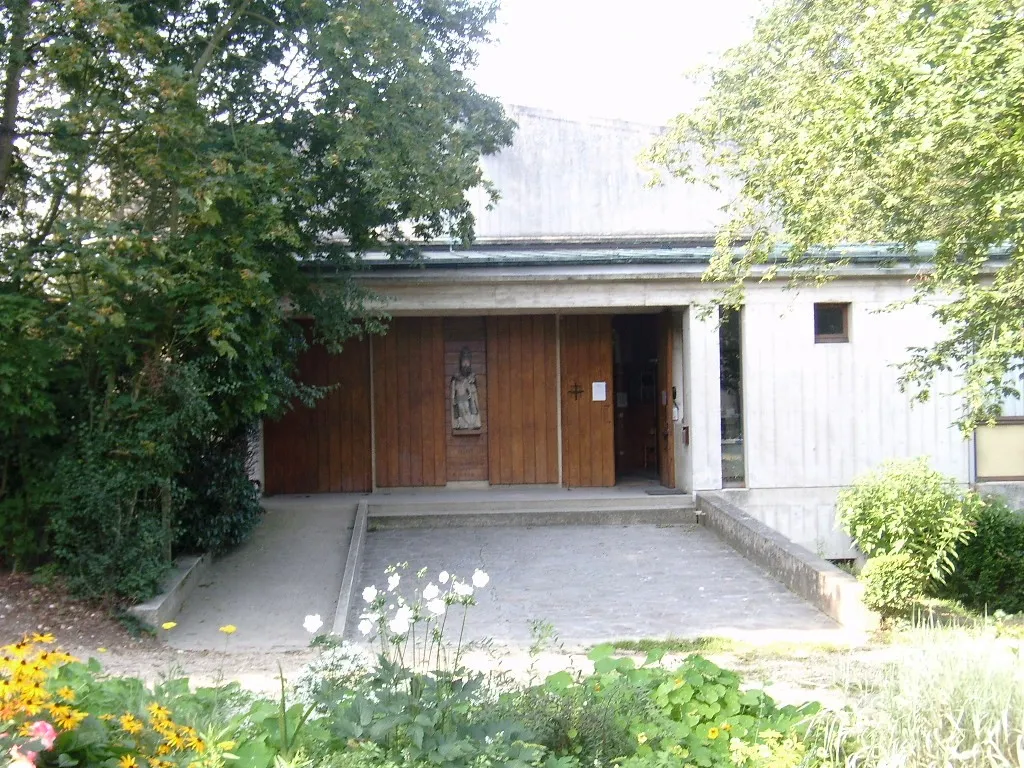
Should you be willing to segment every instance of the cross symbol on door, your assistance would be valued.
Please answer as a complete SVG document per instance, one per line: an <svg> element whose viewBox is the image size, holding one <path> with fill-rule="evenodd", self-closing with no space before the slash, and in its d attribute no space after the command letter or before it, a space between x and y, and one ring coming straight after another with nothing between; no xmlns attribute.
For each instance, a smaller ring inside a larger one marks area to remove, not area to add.
<svg viewBox="0 0 1024 768"><path fill-rule="evenodd" d="M569 394L572 395L575 400L578 400L585 390L577 383L575 381L568 391Z"/></svg>

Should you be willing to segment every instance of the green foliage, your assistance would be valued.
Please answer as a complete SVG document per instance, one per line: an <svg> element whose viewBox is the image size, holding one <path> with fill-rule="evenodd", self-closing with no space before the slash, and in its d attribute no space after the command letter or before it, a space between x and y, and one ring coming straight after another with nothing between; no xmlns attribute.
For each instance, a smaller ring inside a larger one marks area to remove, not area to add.
<svg viewBox="0 0 1024 768"><path fill-rule="evenodd" d="M906 555L924 578L941 582L954 570L957 548L971 537L982 502L974 492L961 490L953 480L930 468L925 458L887 463L878 470L867 473L839 493L836 505L838 525L851 537L858 548L869 557L900 554Z"/></svg>
<svg viewBox="0 0 1024 768"><path fill-rule="evenodd" d="M176 551L196 553L211 552L216 555L223 554L244 541L262 518L259 489L249 480L248 474L252 459L251 444L252 430L242 429L227 437L214 436L195 446L184 469L177 479L175 532L174 547Z"/></svg>
<svg viewBox="0 0 1024 768"><path fill-rule="evenodd" d="M554 721L561 726L546 734L546 745L556 753L578 757L582 765L612 759L623 766L672 765L731 766L730 743L734 738L751 745L760 742L764 733L794 734L799 738L806 720L817 711L817 704L780 707L762 691L741 689L739 677L694 654L673 670L657 665L662 653L655 651L649 654L645 663L639 666L630 658L613 656L613 645L595 647L588 656L594 661L595 673L577 681L563 671L548 678L543 687L548 693L568 699L568 706L540 711L570 714ZM611 755L612 748L625 750L619 755Z"/></svg>
<svg viewBox="0 0 1024 768"><path fill-rule="evenodd" d="M720 234L716 257L706 278L732 283L726 301L738 302L744 279L792 267L807 276L829 275L821 249L852 243L894 243L914 255L920 242L934 242L927 269L916 283L918 298L951 297L931 305L947 334L930 348L915 348L903 371L902 383L925 397L936 374L957 371L965 407L961 422L965 431L997 414L1014 375L1024 367L1024 266L1022 217L1024 213L1024 143L1012 139L1020 129L1019 95L1024 89L1024 24L1017 4L998 0L964 0L953 3L923 3L912 0L778 0L757 21L751 39L726 54L722 63L710 71L708 95L690 114L680 115L647 159L685 178L702 178L732 191L731 223Z"/></svg>
<svg viewBox="0 0 1024 768"><path fill-rule="evenodd" d="M323 393L293 380L295 357L310 340L337 350L351 334L380 331L384 318L364 308L367 295L351 278L362 254L372 247L407 255L415 238L471 237L473 224L464 192L482 181L477 159L509 142L512 128L496 101L477 93L466 74L496 12L490 0L355 4L334 0L237 0L231 3L95 0L67 3L18 2L0 6L0 73L0 313L0 558L5 566L25 568L54 555L74 584L89 591L141 597L153 586L157 551L168 561L172 536L181 547L228 548L244 536L258 516L239 451L229 446L252 424ZM308 341L292 316L310 318L315 332ZM109 553L97 545L109 535L117 544Z"/></svg>
<svg viewBox="0 0 1024 768"><path fill-rule="evenodd" d="M999 610L1009 613L1024 613L1024 515L1015 512L998 500L991 499L986 501L978 517L973 538L958 550L958 562L955 570L940 590L942 596L957 599L970 608L990 613Z"/></svg>
<svg viewBox="0 0 1024 768"><path fill-rule="evenodd" d="M646 722L655 716L654 709L641 690L624 681L616 681L603 690L600 685L565 685L564 674L549 679L545 684L504 693L491 715L497 719L517 722L526 739L541 745L556 756L571 757L583 765L605 764L619 757L632 754L637 746L634 723Z"/></svg>
<svg viewBox="0 0 1024 768"><path fill-rule="evenodd" d="M869 559L863 568L860 578L865 587L864 602L867 607L878 612L885 617L909 615L917 600L924 596L928 583L927 575L921 570L920 565L911 555L905 552L897 552L878 555Z"/></svg>

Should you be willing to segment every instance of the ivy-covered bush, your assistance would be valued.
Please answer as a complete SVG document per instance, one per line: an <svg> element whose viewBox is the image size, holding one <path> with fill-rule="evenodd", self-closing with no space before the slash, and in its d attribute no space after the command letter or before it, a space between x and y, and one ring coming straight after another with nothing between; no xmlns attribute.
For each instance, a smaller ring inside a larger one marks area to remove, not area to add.
<svg viewBox="0 0 1024 768"><path fill-rule="evenodd" d="M901 555L898 559L876 566L863 580L877 579L871 591L882 603L891 604L888 598L908 599L912 595L922 597L930 585L943 582L955 568L958 548L970 539L983 502L975 493L961 489L954 480L932 469L925 457L910 460L889 462L856 480L853 485L839 492L836 507L838 525L853 539L856 546L870 559L885 555ZM901 577L907 579L900 586L894 582Z"/></svg>
<svg viewBox="0 0 1024 768"><path fill-rule="evenodd" d="M986 501L978 517L973 538L958 550L958 562L956 568L940 591L941 596L958 600L970 608L990 612L1001 610L1007 613L1024 613L1024 514L1012 510L999 500L991 499Z"/></svg>
<svg viewBox="0 0 1024 768"><path fill-rule="evenodd" d="M243 543L262 518L259 489L250 481L248 471L252 461L253 429L241 429L228 436L210 435L204 440L198 441L191 452L185 470L177 477L174 542L176 552L221 554Z"/></svg>

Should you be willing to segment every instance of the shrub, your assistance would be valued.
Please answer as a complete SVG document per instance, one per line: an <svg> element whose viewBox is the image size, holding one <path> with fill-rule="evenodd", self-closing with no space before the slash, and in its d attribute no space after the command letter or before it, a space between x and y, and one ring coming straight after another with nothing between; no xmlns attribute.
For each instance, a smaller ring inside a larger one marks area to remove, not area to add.
<svg viewBox="0 0 1024 768"><path fill-rule="evenodd" d="M853 485L840 492L836 506L838 525L850 535L858 548L869 557L887 554L906 554L928 579L942 582L954 569L957 548L969 539L982 504L976 493L961 490L954 480L931 469L925 458L887 463L882 468L857 479Z"/></svg>
<svg viewBox="0 0 1024 768"><path fill-rule="evenodd" d="M860 579L865 586L864 602L867 607L889 617L908 614L915 601L924 595L928 580L916 561L904 551L893 554L884 554L869 559L861 572Z"/></svg>
<svg viewBox="0 0 1024 768"><path fill-rule="evenodd" d="M977 520L974 537L958 551L958 565L940 591L941 596L956 599L971 608L990 611L1001 610L1008 613L1024 612L1024 514L1016 513L999 500L987 500Z"/></svg>
<svg viewBox="0 0 1024 768"><path fill-rule="evenodd" d="M249 479L248 470L253 458L251 444L252 430L242 429L228 436L211 435L193 446L184 470L177 478L175 533L175 550L179 552L210 552L219 555L243 543L262 519L259 491Z"/></svg>

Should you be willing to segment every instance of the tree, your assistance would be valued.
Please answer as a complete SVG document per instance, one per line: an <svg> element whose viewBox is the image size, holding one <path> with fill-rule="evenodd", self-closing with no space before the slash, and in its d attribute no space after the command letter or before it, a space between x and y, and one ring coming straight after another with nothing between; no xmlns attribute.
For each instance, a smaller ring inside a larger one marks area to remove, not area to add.
<svg viewBox="0 0 1024 768"><path fill-rule="evenodd" d="M914 300L940 299L934 312L946 335L932 348L914 347L902 370L901 382L924 399L937 372L954 369L960 376L964 408L960 424L965 431L998 415L1002 399L1015 389L1007 385L1024 370L1024 111L1024 5L1004 0L780 0L758 20L751 40L731 51L711 73L709 95L690 113L679 116L647 158L683 177L701 176L739 191L707 278L731 283L734 302L743 281L758 270L773 276L781 265L820 274L822 250L848 243L885 242L914 255L921 243L931 243Z"/></svg>
<svg viewBox="0 0 1024 768"><path fill-rule="evenodd" d="M0 7L0 440L0 542L16 527L27 550L81 546L83 527L103 516L114 521L99 537L104 543L153 538L165 561L174 502L189 463L211 445L239 445L234 436L254 421L319 393L292 380L292 361L305 340L291 315L313 318L318 340L337 349L347 336L381 327L379 318L362 311L365 297L348 277L370 247L404 253L410 240L472 236L472 219L464 192L482 182L477 158L510 142L511 126L497 102L476 92L466 74L495 14L492 0L69 0L65 3L13 0ZM138 522L156 511L163 534ZM0 561L19 559L1 542ZM142 594L153 584L147 583L126 590Z"/></svg>

